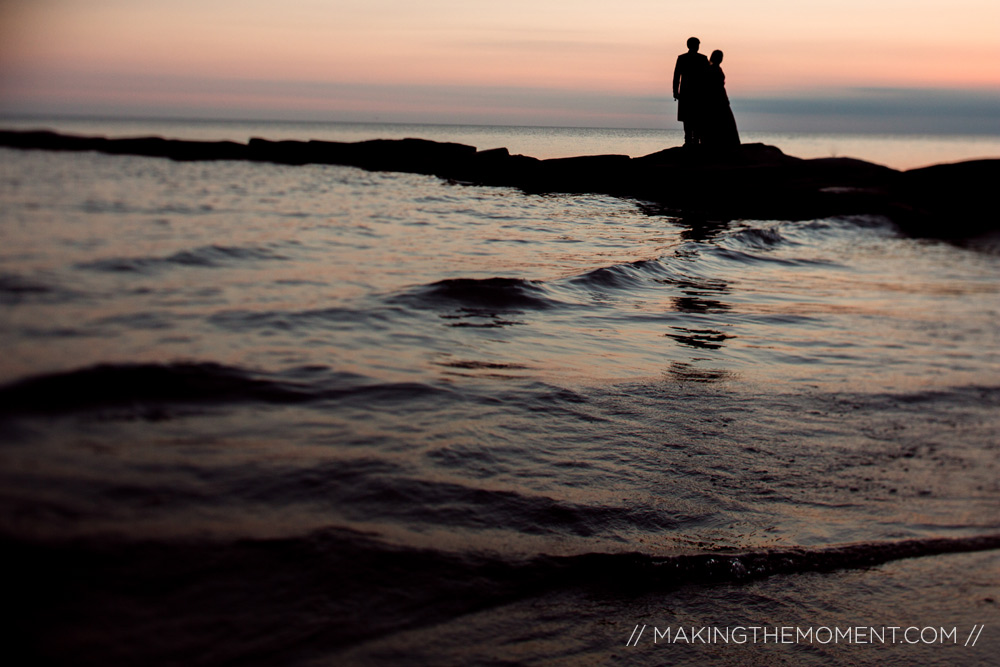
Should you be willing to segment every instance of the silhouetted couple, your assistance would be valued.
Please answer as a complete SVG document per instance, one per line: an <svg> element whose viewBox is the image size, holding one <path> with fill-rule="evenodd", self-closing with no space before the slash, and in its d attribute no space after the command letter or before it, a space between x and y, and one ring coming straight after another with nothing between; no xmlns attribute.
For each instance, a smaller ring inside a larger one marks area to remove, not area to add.
<svg viewBox="0 0 1000 667"><path fill-rule="evenodd" d="M723 148L738 146L741 142L725 88L725 76L720 66L723 59L723 52L714 50L710 59L699 53L700 40L694 36L687 40L688 52L678 56L673 77L673 96L678 102L678 120L684 123L685 146L705 146Z"/></svg>

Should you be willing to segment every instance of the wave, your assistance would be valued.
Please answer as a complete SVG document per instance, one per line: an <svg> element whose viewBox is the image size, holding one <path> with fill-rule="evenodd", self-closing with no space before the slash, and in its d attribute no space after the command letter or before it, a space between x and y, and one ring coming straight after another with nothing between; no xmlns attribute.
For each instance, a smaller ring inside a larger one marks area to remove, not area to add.
<svg viewBox="0 0 1000 667"><path fill-rule="evenodd" d="M579 275L552 281L532 280L524 278L496 277L481 279L466 278L448 279L417 287L391 299L434 306L453 306L473 311L497 311L542 310L591 302L587 295L591 289L603 291L610 289L627 290L646 285L683 281L683 277L673 277L664 261L657 259L648 259L596 268Z"/></svg>
<svg viewBox="0 0 1000 667"><path fill-rule="evenodd" d="M777 247L796 243L776 228L751 228L739 229L727 234L722 244L708 247L698 242L686 242L675 248L671 254L661 257L620 263L588 270L578 275L549 281L512 277L496 277L483 279L463 278L443 280L416 288L393 298L437 306L443 305L496 310L545 309L560 306L591 302L590 291L624 291L661 285L671 285L696 294L726 292L729 287L722 281L691 274L691 257L706 254L737 264L772 263L790 266L828 264L814 259L779 256L771 252Z"/></svg>
<svg viewBox="0 0 1000 667"><path fill-rule="evenodd" d="M633 262L623 263L595 269L569 280L570 284L589 287L627 289L654 279L664 283L668 272L661 260L639 260Z"/></svg>
<svg viewBox="0 0 1000 667"><path fill-rule="evenodd" d="M456 305L474 308L506 311L524 309L546 309L558 306L558 302L550 296L542 282L517 278L493 277L484 279L460 278L443 280L419 287L397 297L409 301L415 301L433 306L446 305Z"/></svg>
<svg viewBox="0 0 1000 667"><path fill-rule="evenodd" d="M697 517L681 514L667 514L653 509L585 504L520 490L482 488L461 483L414 478L384 460L359 459L303 470L274 464L266 477L248 485L245 477L214 480L215 488L229 502L237 500L253 505L273 506L304 501L315 506L327 506L353 520L364 522L384 520L414 528L490 530L502 526L503 530L521 535L594 537L605 531L638 527L651 534L675 531L699 521ZM454 458L463 466L469 462L466 454L447 451L430 455L445 466Z"/></svg>
<svg viewBox="0 0 1000 667"><path fill-rule="evenodd" d="M272 651L336 651L402 630L426 626L475 611L562 590L610 591L616 596L672 590L681 586L751 581L771 576L868 568L898 559L1000 549L1000 535L857 544L816 549L794 548L733 554L695 554L661 557L638 553L590 553L572 556L503 557L493 554L445 551L387 544L368 533L333 527L315 534L268 539L234 539L132 540L107 536L85 539L28 541L0 534L0 544L12 570L23 573L10 594L13 607L38 612L39 608L82 610L73 627L91 630L88 656L107 654L123 664L177 664L179 643L191 655L227 656L230 663ZM21 583L46 581L41 599L38 587ZM169 628L147 620L170 618ZM143 615L122 611L140 607Z"/></svg>
<svg viewBox="0 0 1000 667"><path fill-rule="evenodd" d="M707 553L655 556L638 552L608 553L589 553L566 556L501 557L482 553L462 553L386 545L370 537L353 537L351 548L359 548L382 560L398 556L401 560L423 564L422 568L406 568L413 576L422 575L429 582L438 576L449 579L461 575L490 586L489 580L525 588L534 592L547 589L607 584L626 589L632 587L670 589L681 585L744 582L773 576L864 569L903 559L1000 549L1000 534L949 538L922 538L898 541L862 543L813 548L799 547L760 550L729 554ZM321 533L307 537L309 541L325 542L329 537Z"/></svg>
<svg viewBox="0 0 1000 667"><path fill-rule="evenodd" d="M19 305L26 302L39 303L58 303L79 298L80 294L72 290L59 286L33 280L17 274L3 272L0 276L0 304L7 305Z"/></svg>
<svg viewBox="0 0 1000 667"><path fill-rule="evenodd" d="M777 229L771 228L747 228L733 232L729 238L737 242L741 245L752 248L768 249L783 244L789 243L789 240L782 235Z"/></svg>
<svg viewBox="0 0 1000 667"><path fill-rule="evenodd" d="M214 268L241 261L284 260L288 258L267 248L250 246L238 247L219 246L214 244L190 250L180 251L165 257L125 257L109 258L78 264L77 268L111 272L147 272L171 266Z"/></svg>
<svg viewBox="0 0 1000 667"><path fill-rule="evenodd" d="M614 568L621 572L613 577L619 583L670 588L681 584L700 583L739 582L778 575L863 569L902 559L948 554L1000 549L1000 534L973 537L916 539L893 542L874 542L819 548L796 548L765 550L734 554L711 553L658 557L636 554L611 555L595 554L553 560L552 567L559 571L565 571L571 579L584 575L590 577L607 568Z"/></svg>
<svg viewBox="0 0 1000 667"><path fill-rule="evenodd" d="M660 556L637 552L595 552L572 555L502 555L492 552L438 550L425 547L412 547L384 542L374 534L341 527L332 527L301 535L277 538L240 538L231 543L212 538L181 537L180 543L155 541L165 548L197 548L201 542L220 553L252 547L278 555L303 549L314 550L328 555L353 553L351 569L362 579L372 562L391 563L431 586L437 578L452 580L464 579L471 585L524 584L533 591L604 584L624 588L637 587L668 590L682 585L746 582L773 576L866 569L898 560L1000 549L1000 534L868 542L819 547L794 547L752 550L733 553L707 552ZM106 535L68 539L81 547L93 543L117 542L134 547L147 541ZM62 538L42 539L41 544L65 544ZM14 536L0 534L0 542L22 541ZM367 573L379 577L378 571Z"/></svg>
<svg viewBox="0 0 1000 667"><path fill-rule="evenodd" d="M520 277L454 278L415 287L401 294L393 295L390 300L435 307L457 307L473 310L509 311L546 309L571 305L592 305L594 292L625 291L669 285L682 289L689 297L730 291L724 281L690 273L696 266L692 259L703 255L724 260L726 264L745 265L767 263L792 266L807 265L826 265L830 262L773 252L778 247L798 244L777 227L743 227L725 233L719 244L707 246L697 241L686 241L672 249L670 254L659 257L619 263L588 270L577 275L553 280L534 280ZM725 305L712 302L704 305L696 303L689 310L725 309Z"/></svg>
<svg viewBox="0 0 1000 667"><path fill-rule="evenodd" d="M800 266L836 266L833 262L816 259L812 259L788 257L781 257L765 254L759 254L752 250L759 250L760 246L743 249L739 249L720 246L711 249L709 253L715 257L740 265L775 264L781 266L795 267Z"/></svg>
<svg viewBox="0 0 1000 667"><path fill-rule="evenodd" d="M0 387L0 415L69 413L105 408L121 408L149 419L170 416L161 409L171 405L216 405L234 403L302 404L332 399L397 400L432 393L448 393L444 390L419 383L375 383L361 376L333 371L324 367L308 367L270 375L210 362L179 362L170 364L144 363L100 364L80 369L31 377Z"/></svg>

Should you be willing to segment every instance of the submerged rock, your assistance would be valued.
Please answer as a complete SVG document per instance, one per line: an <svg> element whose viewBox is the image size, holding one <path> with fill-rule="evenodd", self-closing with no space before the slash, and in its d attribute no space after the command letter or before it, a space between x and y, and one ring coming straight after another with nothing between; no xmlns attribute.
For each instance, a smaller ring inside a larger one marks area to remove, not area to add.
<svg viewBox="0 0 1000 667"><path fill-rule="evenodd" d="M309 141L271 141L253 137L248 143L171 140L155 137L113 139L66 135L45 131L0 131L0 147L64 151L90 151L160 157L178 160L243 160L290 164L343 164L378 171L397 171L435 175L460 183L517 187L529 192L595 192L655 201L663 212L716 218L801 219L850 214L875 214L889 216L904 230L915 235L956 238L981 234L998 228L997 217L987 212L987 199L1000 175L1000 160L979 160L901 171L851 158L803 159L786 155L777 147L756 143L719 151L673 147L635 159L624 155L598 155L543 160L510 153L505 147L481 151L463 144L414 139L349 142Z"/></svg>

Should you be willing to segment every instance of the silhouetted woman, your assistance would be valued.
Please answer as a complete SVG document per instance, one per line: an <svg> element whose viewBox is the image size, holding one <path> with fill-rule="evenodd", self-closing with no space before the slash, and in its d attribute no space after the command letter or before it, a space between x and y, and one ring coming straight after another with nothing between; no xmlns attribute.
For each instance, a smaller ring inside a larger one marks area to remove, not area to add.
<svg viewBox="0 0 1000 667"><path fill-rule="evenodd" d="M711 53L705 82L704 115L704 123L702 135L702 144L717 147L734 147L740 145L740 140L735 120L725 88L725 75L720 65L723 59L723 51L716 50Z"/></svg>

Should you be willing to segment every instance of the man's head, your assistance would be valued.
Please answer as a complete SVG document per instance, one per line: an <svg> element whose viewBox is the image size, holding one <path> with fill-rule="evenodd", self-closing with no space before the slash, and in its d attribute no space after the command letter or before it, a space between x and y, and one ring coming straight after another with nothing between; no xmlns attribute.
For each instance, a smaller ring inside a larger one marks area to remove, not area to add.
<svg viewBox="0 0 1000 667"><path fill-rule="evenodd" d="M688 49L692 52L697 52L699 48L700 44L700 40L696 37L690 37L687 41L687 45Z"/></svg>

